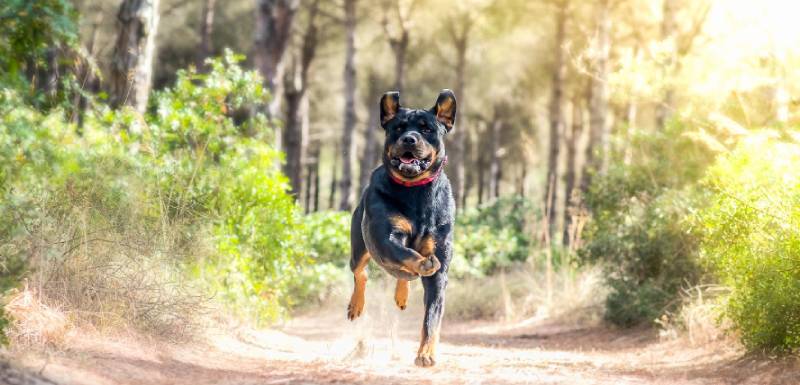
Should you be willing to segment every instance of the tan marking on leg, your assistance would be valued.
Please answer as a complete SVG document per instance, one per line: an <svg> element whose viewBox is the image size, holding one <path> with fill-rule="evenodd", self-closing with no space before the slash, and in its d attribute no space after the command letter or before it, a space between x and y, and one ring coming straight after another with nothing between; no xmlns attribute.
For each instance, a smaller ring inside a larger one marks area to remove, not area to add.
<svg viewBox="0 0 800 385"><path fill-rule="evenodd" d="M434 237L431 235L427 235L419 240L415 246L415 250L420 253L424 257L429 257L435 255L436 243Z"/></svg>
<svg viewBox="0 0 800 385"><path fill-rule="evenodd" d="M354 276L354 289L348 307L348 319L352 321L360 316L363 311L365 303L365 290L368 277L367 276L366 267L371 257L368 253L365 253L356 267L353 272Z"/></svg>
<svg viewBox="0 0 800 385"><path fill-rule="evenodd" d="M416 359L415 360L415 365L423 367L429 367L435 365L435 358L436 350L439 340L441 321L431 336L426 336L425 333L424 324L422 331L422 338Z"/></svg>
<svg viewBox="0 0 800 385"><path fill-rule="evenodd" d="M408 269L421 276L429 276L434 274L441 267L441 263L435 255L436 245L434 237L431 235L427 235L422 238L414 245L414 249L418 252L417 258L409 259L404 262L404 266Z"/></svg>
<svg viewBox="0 0 800 385"><path fill-rule="evenodd" d="M398 279L396 283L395 296L395 301L397 306L402 310L406 309L410 283L408 280Z"/></svg>
<svg viewBox="0 0 800 385"><path fill-rule="evenodd" d="M410 221L406 218L400 215L389 215L389 221L393 227L395 229L402 232L406 233L410 235L412 232L412 225Z"/></svg>

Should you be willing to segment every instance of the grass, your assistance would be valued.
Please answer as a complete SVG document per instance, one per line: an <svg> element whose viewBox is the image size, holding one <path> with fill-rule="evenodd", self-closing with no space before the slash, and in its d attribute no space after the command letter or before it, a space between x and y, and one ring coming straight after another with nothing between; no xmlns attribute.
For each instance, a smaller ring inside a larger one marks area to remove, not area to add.
<svg viewBox="0 0 800 385"><path fill-rule="evenodd" d="M196 287L181 266L185 256L207 252L202 242L187 242L182 238L185 230L180 224L163 220L149 220L138 211L144 209L136 205L101 205L87 198L93 194L72 195L74 191L66 190L38 197L29 208L30 215L22 216L24 231L5 241L7 247L26 257L29 270L24 287L7 298L6 310L12 320L9 333L14 343L58 343L58 334L71 325L90 324L97 328L134 328L154 336L174 340L189 338L200 325L200 317L209 299Z"/></svg>
<svg viewBox="0 0 800 385"><path fill-rule="evenodd" d="M447 317L464 320L473 319L492 319L510 321L516 321L533 318L557 318L573 322L580 322L599 319L602 314L602 305L605 297L598 271L564 267L555 271L553 277L552 298L548 299L546 272L541 269L534 269L529 263L517 263L496 274L481 278L451 279L448 289L448 302Z"/></svg>

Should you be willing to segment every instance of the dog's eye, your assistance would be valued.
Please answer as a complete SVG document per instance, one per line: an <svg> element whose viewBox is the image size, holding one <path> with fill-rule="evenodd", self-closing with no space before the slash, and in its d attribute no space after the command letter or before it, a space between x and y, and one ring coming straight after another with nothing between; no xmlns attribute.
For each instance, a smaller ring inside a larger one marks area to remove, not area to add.
<svg viewBox="0 0 800 385"><path fill-rule="evenodd" d="M431 128L427 126L422 126L421 128L421 132L425 133L429 133L432 132Z"/></svg>

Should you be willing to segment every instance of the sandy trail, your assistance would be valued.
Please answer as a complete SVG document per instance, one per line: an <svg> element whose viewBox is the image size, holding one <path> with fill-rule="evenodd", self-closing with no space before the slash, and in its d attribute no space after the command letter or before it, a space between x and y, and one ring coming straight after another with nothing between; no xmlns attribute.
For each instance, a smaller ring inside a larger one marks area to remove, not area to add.
<svg viewBox="0 0 800 385"><path fill-rule="evenodd" d="M646 329L620 331L604 326L569 326L550 321L505 324L490 322L445 322L436 367L424 369L413 365L419 334L421 309L413 307L403 312L388 307L391 300L369 304L365 316L353 323L345 320L345 310L304 315L284 325L266 330L234 329L211 331L202 343L173 344L146 340L133 335L111 338L88 332L77 332L68 338L67 348L47 354L40 352L17 352L17 362L59 384L185 384L190 385L223 384L309 384L354 383L396 384L409 383L438 384L724 384L800 384L800 366L793 360L768 361L742 357L741 351L727 342L719 341L703 346L694 346L684 339L660 342L654 332Z"/></svg>

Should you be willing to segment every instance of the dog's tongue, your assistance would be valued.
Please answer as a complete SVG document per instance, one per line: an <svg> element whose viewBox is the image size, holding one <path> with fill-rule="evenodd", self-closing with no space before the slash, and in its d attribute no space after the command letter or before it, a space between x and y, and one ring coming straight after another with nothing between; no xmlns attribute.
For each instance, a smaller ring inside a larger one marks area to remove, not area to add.
<svg viewBox="0 0 800 385"><path fill-rule="evenodd" d="M411 163L416 159L412 156L410 156L404 155L400 157L400 161L405 164L407 164Z"/></svg>

